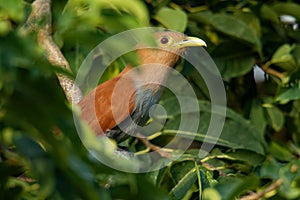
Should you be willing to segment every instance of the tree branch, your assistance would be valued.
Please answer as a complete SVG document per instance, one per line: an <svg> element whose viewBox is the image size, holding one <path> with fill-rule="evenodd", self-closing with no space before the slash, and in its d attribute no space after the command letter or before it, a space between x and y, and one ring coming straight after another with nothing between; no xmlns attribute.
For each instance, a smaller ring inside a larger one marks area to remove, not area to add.
<svg viewBox="0 0 300 200"><path fill-rule="evenodd" d="M160 147L151 143L146 137L139 133L136 134L136 135L141 142L145 145L147 149L146 150L147 152L151 150L155 151L156 152L161 156L167 158L172 158L172 154L165 151ZM134 155L138 155L141 153L137 153Z"/></svg>
<svg viewBox="0 0 300 200"><path fill-rule="evenodd" d="M54 42L52 38L52 23L51 4L51 0L35 0L32 4L32 11L27 21L26 25L27 27L23 29L23 34L28 34L29 32L36 31L37 35L38 44L46 51L47 58L51 65L58 66L67 71L71 72L70 66L62 53L59 48ZM82 98L82 92L72 79L60 73L56 73L61 86L68 100L72 103L78 103Z"/></svg>
<svg viewBox="0 0 300 200"><path fill-rule="evenodd" d="M276 70L269 67L269 65L259 62L256 63L258 63L257 65L266 73L270 75L272 75L282 80L283 80L284 77L282 73L278 71L276 71Z"/></svg>
<svg viewBox="0 0 300 200"><path fill-rule="evenodd" d="M282 185L282 181L283 180L279 179L277 180L264 190L262 191L260 191L256 193L252 193L241 198L238 200L256 200L260 199L266 195L268 193L275 190L280 187L281 183Z"/></svg>

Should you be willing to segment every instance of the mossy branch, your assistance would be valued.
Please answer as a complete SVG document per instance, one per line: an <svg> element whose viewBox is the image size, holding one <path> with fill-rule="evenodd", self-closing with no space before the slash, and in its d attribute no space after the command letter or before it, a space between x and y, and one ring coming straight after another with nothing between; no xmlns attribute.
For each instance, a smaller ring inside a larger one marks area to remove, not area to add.
<svg viewBox="0 0 300 200"><path fill-rule="evenodd" d="M32 11L27 21L26 26L23 30L24 35L30 33L28 32L37 31L37 39L38 43L45 51L47 58L51 65L58 66L67 71L71 73L71 70L68 61L67 61L57 45L53 40L52 35L52 21L51 4L51 0L35 0L32 4ZM76 85L74 81L65 75L60 73L56 73L61 86L69 102L74 103L78 103L82 98L82 93L78 86Z"/></svg>

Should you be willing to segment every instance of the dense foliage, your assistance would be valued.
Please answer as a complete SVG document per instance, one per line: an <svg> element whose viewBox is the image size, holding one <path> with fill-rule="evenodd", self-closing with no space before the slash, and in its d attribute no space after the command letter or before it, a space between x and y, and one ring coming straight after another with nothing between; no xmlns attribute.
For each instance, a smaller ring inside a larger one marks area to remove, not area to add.
<svg viewBox="0 0 300 200"><path fill-rule="evenodd" d="M300 199L300 30L298 26L300 19L300 5L293 1L281 1L237 0L233 1L159 0L131 1L117 0L76 0L52 2L53 37L66 58L75 74L86 56L94 47L106 38L119 32L138 27L157 26L179 31L204 39L208 45L206 49L215 61L222 75L226 88L228 107L225 125L216 147L204 158L199 158L197 149L201 143L210 119L210 101L209 94L201 76L186 62L179 62L177 68L191 83L198 97L201 110L201 117L199 129L193 145L182 157L160 170L142 174L133 174L122 172L109 168L92 157L82 144L76 132L70 103L68 103L55 75L58 67L50 65L43 51L38 45L35 32L26 35L21 31L27 26L26 21L31 11L31 1L18 0L0 1L0 199L155 199L253 199ZM172 112L177 107L173 99L166 95L160 102L170 111L163 133L150 142L162 145L171 137L180 120L180 113ZM125 143L132 152L143 149L142 143L136 139L132 139ZM117 62L107 73L107 78L114 76L122 68ZM255 76L258 69L265 72L265 76L260 79ZM110 154L103 143L102 153ZM181 133L183 138L188 138L189 134Z"/></svg>

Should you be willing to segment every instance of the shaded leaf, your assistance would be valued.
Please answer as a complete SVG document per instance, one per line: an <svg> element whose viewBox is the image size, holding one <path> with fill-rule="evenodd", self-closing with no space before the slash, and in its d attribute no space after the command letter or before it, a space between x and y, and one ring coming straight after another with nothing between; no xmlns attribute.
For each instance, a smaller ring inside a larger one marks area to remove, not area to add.
<svg viewBox="0 0 300 200"><path fill-rule="evenodd" d="M255 34L251 28L244 22L241 20L227 14L215 14L210 18L210 22L213 27L219 31L236 39L239 40L246 42L252 45L254 45L254 49L259 52L261 52L261 44L259 39Z"/></svg>
<svg viewBox="0 0 300 200"><path fill-rule="evenodd" d="M274 128L275 131L280 131L282 128L284 124L285 119L282 112L276 107L273 106L271 107L266 108L266 110L268 114L272 128Z"/></svg>
<svg viewBox="0 0 300 200"><path fill-rule="evenodd" d="M287 88L285 87L281 87L278 92L274 100L284 104L292 100L296 100L300 98L300 81L298 84L294 84L293 86Z"/></svg>
<svg viewBox="0 0 300 200"><path fill-rule="evenodd" d="M249 72L253 67L255 63L255 55L254 55L252 50L237 42L232 41L228 41L221 44L216 47L212 53L213 57L214 55L214 60L220 71L223 77L228 79L231 78L243 75Z"/></svg>
<svg viewBox="0 0 300 200"><path fill-rule="evenodd" d="M280 145L279 143L275 142L272 141L268 148L268 150L272 155L279 160L284 161L289 161L293 159L295 157L292 154L292 152L288 150L285 146Z"/></svg>
<svg viewBox="0 0 300 200"><path fill-rule="evenodd" d="M261 31L260 20L257 16L257 15L251 12L249 12L240 10L236 12L235 12L233 16L243 21L247 24L248 24L249 28L251 28L253 32L254 32L256 36L260 37L261 35Z"/></svg>
<svg viewBox="0 0 300 200"><path fill-rule="evenodd" d="M270 157L266 159L260 168L259 174L261 178L267 178L274 179L278 179L279 175L279 170L282 166L284 164L279 163L278 161L273 158L270 158Z"/></svg>
<svg viewBox="0 0 300 200"><path fill-rule="evenodd" d="M298 184L300 180L300 172L298 169L300 165L300 162L297 160L293 160L283 167L279 169L279 176L280 178L283 182L281 186L279 191L282 196L288 199L298 199L300 196L300 189Z"/></svg>
<svg viewBox="0 0 300 200"><path fill-rule="evenodd" d="M176 197L176 199L181 199L191 187L195 182L197 178L196 174L196 170L197 169L193 168L181 178L177 184L171 189L170 193Z"/></svg>
<svg viewBox="0 0 300 200"><path fill-rule="evenodd" d="M285 14L293 16L299 21L300 21L300 8L299 4L298 4L291 2L284 3L282 2L277 2L272 5L271 8L279 14L281 15Z"/></svg>
<svg viewBox="0 0 300 200"><path fill-rule="evenodd" d="M279 24L279 18L277 13L268 5L264 4L261 8L260 11L262 18L270 21L276 24Z"/></svg>
<svg viewBox="0 0 300 200"><path fill-rule="evenodd" d="M250 120L257 130L258 134L259 132L261 136L261 138L264 138L267 124L267 118L266 118L264 109L262 106L261 102L257 100L254 100L252 103L250 113L250 117L249 115Z"/></svg>
<svg viewBox="0 0 300 200"><path fill-rule="evenodd" d="M182 137L193 139L197 141L204 141L204 137L209 142L213 143L217 140L217 145L223 146L235 149L245 149L250 150L256 152L260 154L264 154L264 142L262 138L248 120L245 119L233 111L227 108L227 112L226 119L221 135L217 138L211 135L206 135L211 118L211 106L209 102L205 101L199 101L200 112L200 121L199 128L197 133L182 130L178 132L178 124L180 124L181 117L186 117L192 119L195 113L195 109L187 110L183 110L181 114L178 105L176 98L171 98L162 102L164 107L168 113L169 120L167 122L163 131L163 134L170 135L176 135ZM221 117L226 117L221 113L215 113ZM188 103L188 96L186 100Z"/></svg>
<svg viewBox="0 0 300 200"><path fill-rule="evenodd" d="M246 163L247 165L258 166L264 161L265 157L261 155L254 152L249 151L245 150L234 150L236 151L228 152L226 155L234 161L241 161Z"/></svg>
<svg viewBox="0 0 300 200"><path fill-rule="evenodd" d="M231 200L236 198L240 195L244 193L246 193L250 190L256 189L259 185L259 179L257 176L253 175L248 175L250 176L231 176L222 178L219 183L215 187L222 196L222 200Z"/></svg>

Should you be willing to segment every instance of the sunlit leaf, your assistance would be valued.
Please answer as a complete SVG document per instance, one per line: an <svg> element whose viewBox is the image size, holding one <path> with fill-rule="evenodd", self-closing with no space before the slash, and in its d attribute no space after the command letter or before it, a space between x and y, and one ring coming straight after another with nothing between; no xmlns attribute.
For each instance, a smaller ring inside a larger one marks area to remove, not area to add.
<svg viewBox="0 0 300 200"><path fill-rule="evenodd" d="M15 0L7 1L1 0L0 3L0 16L4 16L3 15L17 22L20 22L23 18L25 13L24 6L25 5L22 0Z"/></svg>
<svg viewBox="0 0 300 200"><path fill-rule="evenodd" d="M203 193L203 200L221 200L222 198L221 194L215 189L211 188L208 188L204 190Z"/></svg>
<svg viewBox="0 0 300 200"><path fill-rule="evenodd" d="M2 36L8 34L11 29L11 24L6 20L0 20L0 35Z"/></svg>
<svg viewBox="0 0 300 200"><path fill-rule="evenodd" d="M167 28L171 30L175 30L181 32L182 32L186 29L187 23L187 17L186 13L180 10L172 9L167 7L163 7L158 11L154 17L154 19L155 19L165 26Z"/></svg>
<svg viewBox="0 0 300 200"><path fill-rule="evenodd" d="M143 3L135 0L131 1L114 0L110 1L103 0L97 1L98 0L82 1L73 0L68 2L64 10L64 15L67 17L73 16L73 20L70 18L65 18L70 26L75 26L78 24L78 20L83 21L82 26L86 23L90 24L91 26L95 28L98 26L102 25L110 31L115 32L132 28L147 26L149 21L148 17L148 13Z"/></svg>
<svg viewBox="0 0 300 200"><path fill-rule="evenodd" d="M292 54L291 53L294 48L294 46L291 46L287 44L283 44L285 45L280 46L273 55L271 61L268 62L268 65L273 64L280 67L281 68L285 70L295 70L296 66L296 63Z"/></svg>

